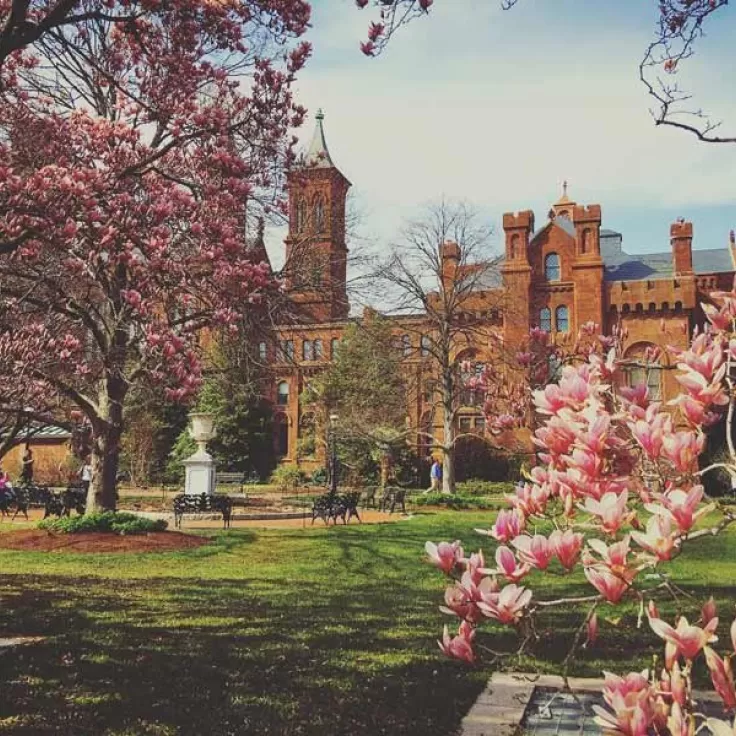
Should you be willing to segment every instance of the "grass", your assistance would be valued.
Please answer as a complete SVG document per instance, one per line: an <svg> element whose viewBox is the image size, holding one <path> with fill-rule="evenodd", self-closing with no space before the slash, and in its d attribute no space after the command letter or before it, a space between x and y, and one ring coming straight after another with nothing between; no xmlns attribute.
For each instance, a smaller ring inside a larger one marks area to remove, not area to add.
<svg viewBox="0 0 736 736"><path fill-rule="evenodd" d="M212 545L184 552L147 555L85 555L0 552L0 631L5 635L42 635L48 639L1 656L3 685L0 689L0 734L90 734L105 736L204 734L312 735L453 734L492 671L488 666L467 667L442 657L434 644L447 618L438 611L444 585L441 575L422 561L424 541L461 538L468 551L481 546L472 528L489 526L492 513L441 512L391 524L287 530L237 530L214 533ZM736 601L736 535L729 533L720 538L706 538L672 566L673 574L696 599L682 605L693 620L702 601L714 591L724 618L720 640L728 641L725 618ZM602 669L643 668L661 648L649 628L635 629L635 607L601 608L601 642L581 655L575 674L598 675ZM545 617L534 652L542 671L555 671L583 614L560 611ZM544 596L591 592L581 578L545 576ZM487 625L479 641L497 649L514 647L515 632ZM536 663L528 658L507 663L510 668L532 670Z"/></svg>

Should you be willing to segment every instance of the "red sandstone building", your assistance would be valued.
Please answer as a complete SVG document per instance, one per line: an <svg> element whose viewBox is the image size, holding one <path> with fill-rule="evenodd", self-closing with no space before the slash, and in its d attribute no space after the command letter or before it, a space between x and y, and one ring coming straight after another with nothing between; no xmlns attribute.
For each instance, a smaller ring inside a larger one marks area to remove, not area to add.
<svg viewBox="0 0 736 736"><path fill-rule="evenodd" d="M538 228L531 210L504 214L505 252L496 282L477 292L467 304L475 317L487 319L489 330L500 330L507 345L523 341L531 326L542 327L558 341L577 333L580 326L592 320L609 334L615 325L625 328L624 356L638 358L650 345L684 347L694 326L703 321L699 305L714 290L731 289L736 264L733 234L727 247L693 250L693 224L680 220L670 226L670 250L636 255L625 252L621 233L602 227L601 205L580 205L568 197L566 187L562 197L553 204L546 221ZM304 414L298 400L306 380L330 360L350 318L346 282L347 255L345 225L346 195L351 184L334 164L325 141L322 113L318 113L315 134L300 169L290 178L290 226L286 243L287 281L295 316L294 323L279 328L279 348L273 356L267 343L260 344L261 356L272 368L277 452L282 461L314 467L322 462L320 450L300 452L300 437L313 430L311 417ZM396 335L417 388L409 393L407 411L412 427L441 426L441 418L430 413L431 399L421 387L433 370L419 338L422 314L396 320ZM670 399L676 390L673 372L667 370L667 353L662 354L662 369L645 372L652 395ZM491 358L487 341L479 337L477 345L458 345L457 359L473 359L480 365ZM461 430L483 431L483 418L476 405L458 410L456 420ZM438 244L449 274L455 273L460 250L455 243ZM633 368L627 379L634 383L643 379L644 370ZM421 435L417 430L416 443L421 446Z"/></svg>

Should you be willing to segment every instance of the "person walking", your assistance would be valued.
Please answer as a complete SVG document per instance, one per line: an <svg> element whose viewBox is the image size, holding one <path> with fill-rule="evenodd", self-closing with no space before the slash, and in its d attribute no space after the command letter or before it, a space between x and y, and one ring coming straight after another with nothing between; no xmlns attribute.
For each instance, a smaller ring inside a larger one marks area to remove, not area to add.
<svg viewBox="0 0 736 736"><path fill-rule="evenodd" d="M92 479L92 468L90 462L90 458L88 457L84 460L84 464L81 469L80 474L82 485L86 495L89 489Z"/></svg>
<svg viewBox="0 0 736 736"><path fill-rule="evenodd" d="M25 485L30 485L33 479L34 463L33 454L28 443L25 447L25 452L22 458L21 483Z"/></svg>
<svg viewBox="0 0 736 736"><path fill-rule="evenodd" d="M430 471L431 486L424 493L425 495L434 492L438 492L440 489L442 477L442 466L439 459L435 458Z"/></svg>

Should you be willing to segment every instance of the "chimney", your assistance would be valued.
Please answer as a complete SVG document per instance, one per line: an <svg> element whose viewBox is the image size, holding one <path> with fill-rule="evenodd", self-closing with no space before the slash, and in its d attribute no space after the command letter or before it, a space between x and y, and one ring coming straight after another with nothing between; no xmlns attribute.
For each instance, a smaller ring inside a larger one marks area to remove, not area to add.
<svg viewBox="0 0 736 736"><path fill-rule="evenodd" d="M683 218L679 218L676 222L671 225L670 232L673 257L673 265L675 275L693 274L692 255L693 226L691 222L686 222Z"/></svg>
<svg viewBox="0 0 736 736"><path fill-rule="evenodd" d="M440 246L441 266L442 280L444 284L450 284L455 280L459 266L461 255L461 250L459 245L452 241L446 241Z"/></svg>

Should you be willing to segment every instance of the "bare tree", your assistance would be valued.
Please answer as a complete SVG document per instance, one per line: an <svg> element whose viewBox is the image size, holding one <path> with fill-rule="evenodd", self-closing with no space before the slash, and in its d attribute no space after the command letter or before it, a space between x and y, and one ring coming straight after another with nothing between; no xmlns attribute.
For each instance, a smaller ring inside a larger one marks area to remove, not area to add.
<svg viewBox="0 0 736 736"><path fill-rule="evenodd" d="M382 301L391 317L400 319L403 358L410 358L425 366L431 381L431 427L420 427L420 434L443 453L443 493L453 493L455 486L455 447L459 435L455 425L462 393L467 390L459 363L464 351L478 345L487 345L499 326L504 297L500 279L500 257L492 252L490 241L492 231L471 207L464 203L452 204L443 201L427 207L423 216L407 225L399 242L393 245L391 255L378 264L375 274L384 291ZM438 412L441 419L441 434L435 431L435 417Z"/></svg>

